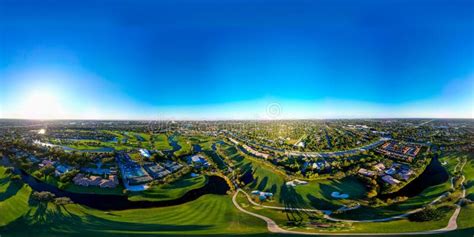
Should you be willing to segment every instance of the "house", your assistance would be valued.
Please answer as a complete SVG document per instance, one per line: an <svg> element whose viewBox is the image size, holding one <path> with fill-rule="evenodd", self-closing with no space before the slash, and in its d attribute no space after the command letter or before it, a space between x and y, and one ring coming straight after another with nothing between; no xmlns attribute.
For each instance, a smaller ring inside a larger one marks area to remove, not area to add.
<svg viewBox="0 0 474 237"><path fill-rule="evenodd" d="M104 188L114 188L119 184L118 177L115 175L109 175L109 178L107 179L102 179L99 185L99 187Z"/></svg>
<svg viewBox="0 0 474 237"><path fill-rule="evenodd" d="M55 170L55 176L59 176L63 174L71 171L73 169L69 166L65 165L58 165Z"/></svg>
<svg viewBox="0 0 474 237"><path fill-rule="evenodd" d="M255 150L249 146L247 145L243 145L242 147L248 152L253 155L259 157L266 159L268 159L270 155L265 153L260 152Z"/></svg>
<svg viewBox="0 0 474 237"><path fill-rule="evenodd" d="M87 187L90 186L98 186L101 188L114 188L119 184L118 177L115 175L109 175L108 179L104 179L100 177L96 176L91 176L88 178L83 174L81 173L76 175L73 179L74 184Z"/></svg>
<svg viewBox="0 0 474 237"><path fill-rule="evenodd" d="M404 179L406 182L411 176L411 174L412 176L414 172L410 169L402 169L399 173L399 174L403 180Z"/></svg>
<svg viewBox="0 0 474 237"><path fill-rule="evenodd" d="M194 165L199 167L200 166L208 167L209 165L208 161L205 158L198 154L199 155L190 156L192 157L188 158L188 163L190 164L194 164Z"/></svg>
<svg viewBox="0 0 474 237"><path fill-rule="evenodd" d="M373 166L373 167L376 171L381 172L386 168L384 164L380 162L380 163L377 164Z"/></svg>
<svg viewBox="0 0 474 237"><path fill-rule="evenodd" d="M392 167L384 172L388 175L392 175L396 173L397 172L395 168L393 167Z"/></svg>
<svg viewBox="0 0 474 237"><path fill-rule="evenodd" d="M44 160L37 166L41 167L48 166L52 166L56 163L54 161L48 160Z"/></svg>
<svg viewBox="0 0 474 237"><path fill-rule="evenodd" d="M33 163L39 163L39 159L32 155L31 155L27 158Z"/></svg>
<svg viewBox="0 0 474 237"><path fill-rule="evenodd" d="M364 168L360 168L358 171L358 173L363 175L366 176L371 177L375 176L375 172L370 170L368 170Z"/></svg>
<svg viewBox="0 0 474 237"><path fill-rule="evenodd" d="M389 175L386 175L382 177L382 180L392 185L400 183L400 181L396 179Z"/></svg>

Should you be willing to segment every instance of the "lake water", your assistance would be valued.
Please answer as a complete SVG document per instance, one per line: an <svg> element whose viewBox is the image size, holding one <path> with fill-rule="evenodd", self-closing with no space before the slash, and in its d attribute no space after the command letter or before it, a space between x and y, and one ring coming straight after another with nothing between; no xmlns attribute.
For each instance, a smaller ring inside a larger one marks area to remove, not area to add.
<svg viewBox="0 0 474 237"><path fill-rule="evenodd" d="M438 156L436 155L432 159L430 163L426 168L423 173L416 178L404 187L398 191L393 193L380 195L378 197L383 199L392 198L399 196L413 197L418 195L422 192L427 188L433 186L441 184L447 181L449 177L448 173L438 160Z"/></svg>

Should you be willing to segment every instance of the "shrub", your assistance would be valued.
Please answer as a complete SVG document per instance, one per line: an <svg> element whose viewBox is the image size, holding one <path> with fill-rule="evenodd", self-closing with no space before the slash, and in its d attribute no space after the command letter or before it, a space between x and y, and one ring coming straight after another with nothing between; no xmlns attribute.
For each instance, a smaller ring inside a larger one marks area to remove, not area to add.
<svg viewBox="0 0 474 237"><path fill-rule="evenodd" d="M55 196L54 194L46 191L40 192L35 191L34 193L33 191L32 198L35 199L36 201L43 202L49 202L53 200Z"/></svg>
<svg viewBox="0 0 474 237"><path fill-rule="evenodd" d="M444 216L446 212L443 211L439 208L437 209L431 206L429 206L424 209L423 210L416 213L411 214L408 218L410 221L421 222L429 221L434 220L439 220Z"/></svg>
<svg viewBox="0 0 474 237"><path fill-rule="evenodd" d="M11 181L19 183L20 181L21 183L21 176L19 175L12 175L10 179L11 179Z"/></svg>
<svg viewBox="0 0 474 237"><path fill-rule="evenodd" d="M62 205L71 204L73 203L70 198L66 197L59 197L54 199L54 203L57 205Z"/></svg>

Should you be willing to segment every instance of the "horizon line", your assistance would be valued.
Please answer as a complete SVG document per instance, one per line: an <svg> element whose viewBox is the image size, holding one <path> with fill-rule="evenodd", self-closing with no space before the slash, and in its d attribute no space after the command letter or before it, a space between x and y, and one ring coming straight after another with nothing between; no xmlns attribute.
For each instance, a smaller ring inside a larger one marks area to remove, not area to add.
<svg viewBox="0 0 474 237"><path fill-rule="evenodd" d="M401 119L422 119L445 120L474 120L474 117L358 117L350 118L346 117L316 118L293 118L271 119L142 119L110 118L50 118L46 119L36 118L4 118L0 117L0 120L19 120L42 121L281 121L304 120L378 120Z"/></svg>

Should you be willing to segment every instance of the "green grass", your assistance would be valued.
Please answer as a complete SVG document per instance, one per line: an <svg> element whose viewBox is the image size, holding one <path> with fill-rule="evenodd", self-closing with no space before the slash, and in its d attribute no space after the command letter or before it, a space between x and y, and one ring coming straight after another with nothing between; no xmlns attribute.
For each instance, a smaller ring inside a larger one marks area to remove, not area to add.
<svg viewBox="0 0 474 237"><path fill-rule="evenodd" d="M413 222L406 219L399 220L386 222L380 222L358 223L353 223L352 226L354 228L349 231L353 232L365 232L389 233L412 232L420 231L433 230L444 228L448 223L449 219L454 212L454 208L450 209L446 207L441 207L446 209L445 215L442 219L438 220L422 222Z"/></svg>
<svg viewBox="0 0 474 237"><path fill-rule="evenodd" d="M315 208L325 210L336 209L348 202L348 200L335 199L331 197L331 192L336 191L349 194L351 199L357 199L365 197L366 187L356 179L352 177L345 178L341 180L336 180L324 179L312 181L305 185L301 185L294 187L286 186L285 181L287 177L279 172L276 172L274 167L261 160L239 153L234 146L223 145L223 154L233 161L243 174L251 169L255 180L247 185L247 191L256 190L271 192L274 194L274 200L266 203L266 205L289 206L304 208Z"/></svg>
<svg viewBox="0 0 474 237"><path fill-rule="evenodd" d="M175 139L177 139L177 142L180 147L181 145L181 148L179 150L174 152L174 155L179 157L185 155L191 154L192 152L192 148L191 141L188 140L187 137L181 136L175 136Z"/></svg>
<svg viewBox="0 0 474 237"><path fill-rule="evenodd" d="M194 201L181 205L161 208L139 209L122 211L104 212L90 209L74 204L59 208L52 204L47 207L41 206L35 206L31 208L29 213L17 219L1 229L2 236L125 236L132 235L136 236L165 235L170 235L223 234L229 233L240 234L265 233L266 229L263 221L239 212L234 208L228 196L206 195Z"/></svg>
<svg viewBox="0 0 474 237"><path fill-rule="evenodd" d="M247 185L248 190L258 190L268 192L272 192L276 201L280 200L282 189L284 188L285 180L283 176L273 170L271 166L265 164L265 162L256 160L241 154L233 147L227 147L223 153L227 155L229 160L230 159L235 163L235 167L239 169L242 174L248 172L252 172L254 180Z"/></svg>
<svg viewBox="0 0 474 237"><path fill-rule="evenodd" d="M208 182L206 176L202 175L192 178L194 177L187 176L183 177L176 181L169 184L159 185L153 186L149 189L142 192L138 192L129 194L129 200L135 201L142 200L160 201L177 199L183 196L188 191L202 187Z"/></svg>
<svg viewBox="0 0 474 237"><path fill-rule="evenodd" d="M154 149L159 150L171 150L172 148L168 141L168 136L165 134L155 134L154 136L153 134L154 144Z"/></svg>
<svg viewBox="0 0 474 237"><path fill-rule="evenodd" d="M213 195L206 195L196 200L180 205L161 208L137 209L107 212L92 209L76 204L70 204L63 207L59 207L53 204L43 205L34 203L29 201L31 190L29 186L21 184L11 183L8 176L4 174L5 168L0 166L0 233L1 237L10 236L127 236L132 234L137 236L162 235L173 235L180 236L184 235L215 234L225 235L226 233L245 234L266 234L264 222L240 212L234 208L229 196ZM175 182L174 187L180 184ZM197 181L204 178L196 178Z"/></svg>
<svg viewBox="0 0 474 237"><path fill-rule="evenodd" d="M237 201L240 206L247 210L270 218L276 222L281 228L307 232L334 233L332 232L343 233L391 233L412 232L432 230L443 228L447 225L450 217L455 210L452 208L443 207L446 209L445 216L439 220L423 222L412 222L407 219L398 220L386 222L356 223L346 223L334 222L326 220L321 220L321 215L304 212L285 212L280 210L276 210L255 206L249 203L247 199L243 194L238 194ZM321 222L331 223L336 226L328 229L309 227L306 224L310 221L309 216L317 217L315 218ZM287 226L288 220L302 220L303 224L302 226L294 227Z"/></svg>
<svg viewBox="0 0 474 237"><path fill-rule="evenodd" d="M473 228L474 228L474 204L463 206L458 217L458 228L462 229Z"/></svg>
<svg viewBox="0 0 474 237"><path fill-rule="evenodd" d="M365 197L366 187L354 177L349 177L339 180L323 180L311 181L306 185L300 185L294 188L297 194L301 196L304 201L309 204L309 206L317 209L328 210L334 210L340 208L340 206L346 204L348 200L340 199L336 199L331 197L331 193L336 191L340 193L344 193L349 195L349 200L354 200L360 199Z"/></svg>
<svg viewBox="0 0 474 237"><path fill-rule="evenodd" d="M189 137L189 142L190 140L192 144L197 144L201 146L202 150L212 150L212 146L216 141L217 140L213 137L210 137L202 135L197 135Z"/></svg>
<svg viewBox="0 0 474 237"><path fill-rule="evenodd" d="M9 176L5 174L5 168L1 166L0 167L0 226L3 226L15 220L25 214L29 208L28 205L28 201L31 190L28 186L21 183L10 182Z"/></svg>
<svg viewBox="0 0 474 237"><path fill-rule="evenodd" d="M343 213L333 215L336 217L347 219L355 219L359 220L370 219L384 218L401 214L405 213L407 211L415 209L424 206L432 201L441 195L451 190L450 177L447 181L441 184L430 187L424 190L422 193L403 202L394 204L388 206L380 207L362 206L361 208L353 210ZM440 157L440 162L444 162L448 163L444 166L451 175L454 173L454 169L458 163L457 158L462 154L456 153L447 153ZM466 163L465 169L469 166Z"/></svg>

